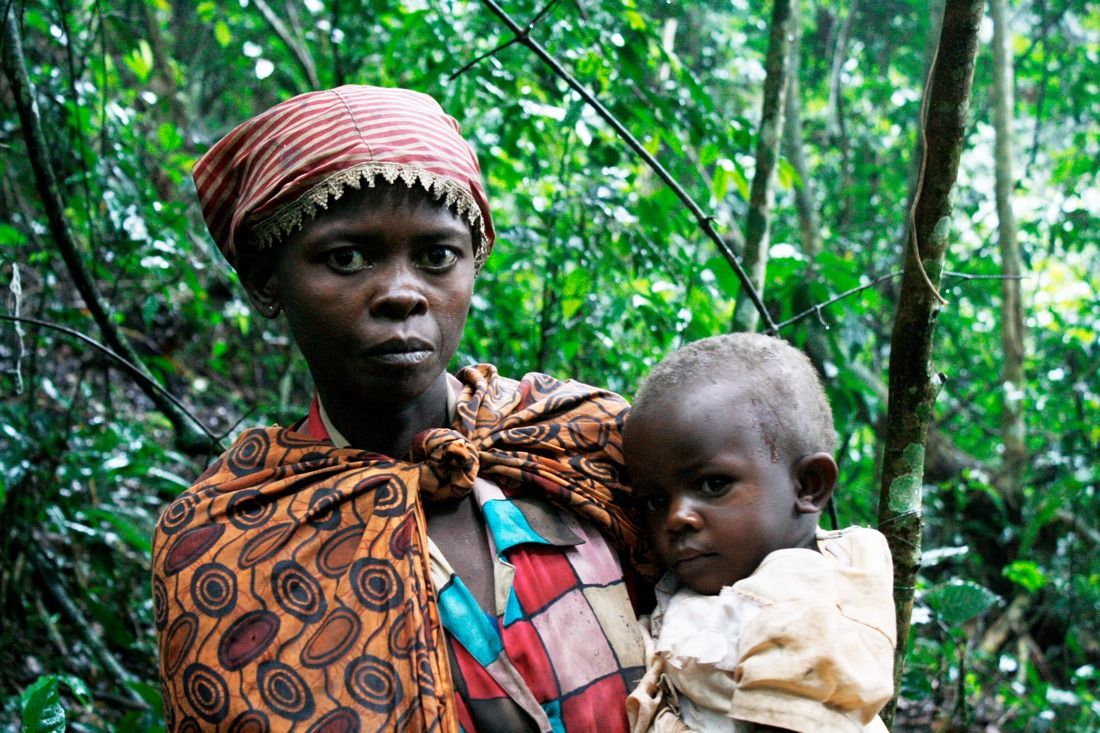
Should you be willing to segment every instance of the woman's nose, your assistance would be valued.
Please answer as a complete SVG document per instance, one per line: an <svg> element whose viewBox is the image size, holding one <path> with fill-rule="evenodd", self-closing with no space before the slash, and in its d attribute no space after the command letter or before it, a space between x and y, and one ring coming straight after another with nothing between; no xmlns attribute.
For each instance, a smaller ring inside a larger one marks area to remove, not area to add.
<svg viewBox="0 0 1100 733"><path fill-rule="evenodd" d="M422 277L411 263L393 263L377 269L374 274L375 284L370 303L370 313L376 317L400 320L425 313L427 309L428 301L424 291Z"/></svg>
<svg viewBox="0 0 1100 733"><path fill-rule="evenodd" d="M672 533L676 533L688 531L698 531L702 526L703 520L694 503L691 499L683 496L675 496L670 499L665 521L666 530Z"/></svg>

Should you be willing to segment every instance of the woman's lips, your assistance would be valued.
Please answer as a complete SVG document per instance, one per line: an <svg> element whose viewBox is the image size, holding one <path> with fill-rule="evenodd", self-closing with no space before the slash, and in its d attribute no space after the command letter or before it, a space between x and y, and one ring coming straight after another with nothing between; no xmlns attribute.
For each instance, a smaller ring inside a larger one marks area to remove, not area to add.
<svg viewBox="0 0 1100 733"><path fill-rule="evenodd" d="M369 348L364 353L365 357L372 361L388 365L399 366L415 366L428 360L434 354L434 349L429 342L418 339L405 340L401 339L392 339Z"/></svg>

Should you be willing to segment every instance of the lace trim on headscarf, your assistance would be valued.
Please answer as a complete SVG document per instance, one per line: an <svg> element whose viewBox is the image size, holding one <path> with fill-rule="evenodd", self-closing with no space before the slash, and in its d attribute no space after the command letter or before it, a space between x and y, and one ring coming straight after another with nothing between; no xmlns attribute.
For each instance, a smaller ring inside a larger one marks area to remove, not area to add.
<svg viewBox="0 0 1100 733"><path fill-rule="evenodd" d="M252 227L253 244L260 249L274 245L295 231L301 230L304 223L316 216L318 209L327 209L330 203L339 199L348 187L358 190L365 181L369 188L375 188L379 177L391 185L400 180L410 188L418 185L435 200L455 212L469 224L477 235L474 245L476 270L480 270L486 259L484 243L486 235L482 213L473 196L466 187L454 180L411 165L392 163L369 162L338 171L312 187L296 200L278 210Z"/></svg>

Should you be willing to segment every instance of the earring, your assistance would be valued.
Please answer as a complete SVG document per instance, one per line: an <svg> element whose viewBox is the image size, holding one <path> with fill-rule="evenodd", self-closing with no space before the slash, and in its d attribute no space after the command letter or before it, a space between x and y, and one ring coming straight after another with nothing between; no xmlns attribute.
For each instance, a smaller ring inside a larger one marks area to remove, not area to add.
<svg viewBox="0 0 1100 733"><path fill-rule="evenodd" d="M272 304L265 306L266 317L272 318L276 316L280 310L280 306L277 304Z"/></svg>

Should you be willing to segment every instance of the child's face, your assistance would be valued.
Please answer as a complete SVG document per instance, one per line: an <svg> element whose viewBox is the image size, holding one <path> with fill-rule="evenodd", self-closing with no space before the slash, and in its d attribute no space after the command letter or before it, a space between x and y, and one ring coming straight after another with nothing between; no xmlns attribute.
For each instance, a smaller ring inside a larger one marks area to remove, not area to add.
<svg viewBox="0 0 1100 733"><path fill-rule="evenodd" d="M628 418L625 434L625 462L657 550L667 569L677 575L684 584L702 594L717 594L720 589L752 574L766 555L775 550L793 547L813 547L816 516L808 518L807 503L799 501L799 481L791 457L779 455L766 444L748 396L737 380L725 379L716 383L699 382L676 396L667 398L647 415Z"/></svg>

